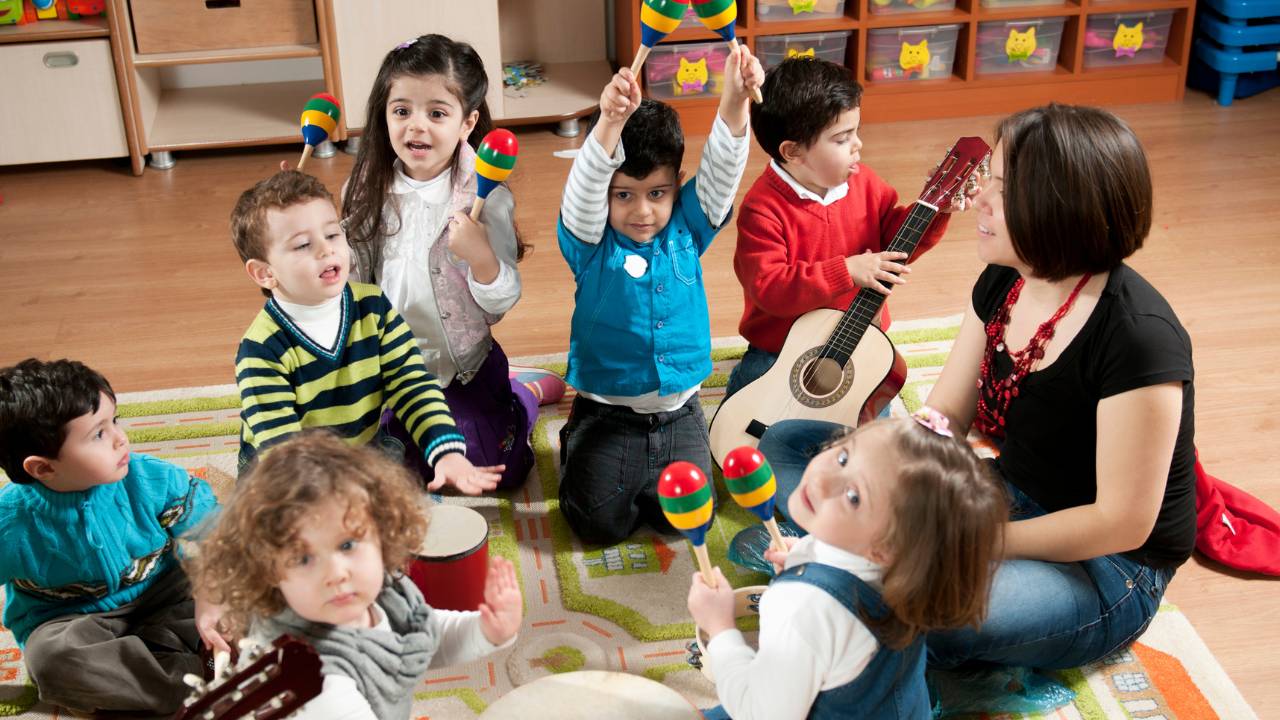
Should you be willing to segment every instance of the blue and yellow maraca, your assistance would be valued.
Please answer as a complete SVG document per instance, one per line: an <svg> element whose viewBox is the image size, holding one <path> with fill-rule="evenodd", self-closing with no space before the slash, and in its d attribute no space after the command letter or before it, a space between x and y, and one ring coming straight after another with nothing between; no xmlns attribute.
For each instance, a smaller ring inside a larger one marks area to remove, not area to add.
<svg viewBox="0 0 1280 720"><path fill-rule="evenodd" d="M644 0L640 13L641 33L641 45L638 49L630 69L633 75L637 77L649 53L655 45L678 27L689 6L686 0Z"/></svg>
<svg viewBox="0 0 1280 720"><path fill-rule="evenodd" d="M669 464L659 478L657 490L660 505L667 520L689 540L692 545L699 569L707 585L713 588L717 586L705 545L706 532L711 526L713 514L713 500L710 482L698 466L683 460Z"/></svg>
<svg viewBox="0 0 1280 720"><path fill-rule="evenodd" d="M518 152L518 143L513 133L508 130L499 128L492 131L485 135L477 151L475 167L477 175L477 188L476 197L469 215L473 221L479 222L483 205L489 194L509 177L515 165Z"/></svg>
<svg viewBox="0 0 1280 720"><path fill-rule="evenodd" d="M729 44L731 50L737 49L736 30L737 8L736 0L692 0L693 8L697 16L704 26L717 34ZM752 88L753 99L758 103L763 103L763 99L759 88Z"/></svg>
<svg viewBox="0 0 1280 720"><path fill-rule="evenodd" d="M314 151L315 147L326 140L337 127L341 114L339 101L328 93L318 93L310 97L305 106L300 119L301 129L305 145L297 170L302 171L306 161Z"/></svg>
<svg viewBox="0 0 1280 720"><path fill-rule="evenodd" d="M776 479L769 463L760 451L750 446L740 446L730 451L726 456L722 467L726 485L733 499L741 506L761 519L769 533L773 550L785 551L786 547L774 516L776 489Z"/></svg>

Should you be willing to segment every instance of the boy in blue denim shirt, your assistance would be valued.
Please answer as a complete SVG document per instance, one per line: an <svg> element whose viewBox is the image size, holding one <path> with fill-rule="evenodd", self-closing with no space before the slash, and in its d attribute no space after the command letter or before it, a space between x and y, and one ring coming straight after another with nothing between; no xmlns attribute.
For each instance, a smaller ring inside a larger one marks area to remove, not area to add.
<svg viewBox="0 0 1280 720"><path fill-rule="evenodd" d="M0 466L12 482L0 489L0 581L4 587L4 624L12 631L43 701L81 712L120 711L132 716L173 714L189 691L182 681L184 673L202 674L201 637L196 618L199 614L213 635L220 609L192 600L188 579L175 560L176 541L217 507L210 486L175 465L129 451L129 441L117 423L115 394L102 376L78 362L28 360L0 371Z"/></svg>
<svg viewBox="0 0 1280 720"><path fill-rule="evenodd" d="M642 97L634 76L624 67L602 91L599 114L571 169L562 202L557 241L577 283L566 381L578 392L561 437L561 508L572 529L585 541L606 544L619 543L645 522L665 532L673 531L659 507L656 491L658 475L671 460L692 461L711 477L711 460L705 419L698 396L699 384L711 371L709 318L699 258L729 218L748 155L747 124L751 90L763 83L763 70L748 49L740 45L727 57L720 104L696 177L681 186L684 142L678 118L670 106Z"/></svg>

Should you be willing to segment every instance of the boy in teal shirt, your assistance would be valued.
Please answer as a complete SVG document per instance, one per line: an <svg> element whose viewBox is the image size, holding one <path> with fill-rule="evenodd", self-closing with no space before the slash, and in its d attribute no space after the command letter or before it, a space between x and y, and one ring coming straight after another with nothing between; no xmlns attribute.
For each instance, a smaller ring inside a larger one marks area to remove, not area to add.
<svg viewBox="0 0 1280 720"><path fill-rule="evenodd" d="M170 463L129 452L129 441L117 423L115 395L105 378L78 362L28 360L0 371L0 466L12 482L0 489L0 579L5 591L4 623L14 634L42 700L80 712L113 711L167 715L177 710L188 691L181 680L185 673L203 674L197 614L216 620L217 610L193 601L186 576L175 559L176 541L217 507L210 486Z"/></svg>

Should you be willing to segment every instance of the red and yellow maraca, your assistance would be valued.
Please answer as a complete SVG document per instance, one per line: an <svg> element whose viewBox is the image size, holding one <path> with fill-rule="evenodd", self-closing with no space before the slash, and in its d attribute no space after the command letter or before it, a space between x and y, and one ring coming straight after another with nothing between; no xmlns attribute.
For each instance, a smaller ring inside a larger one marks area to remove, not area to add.
<svg viewBox="0 0 1280 720"><path fill-rule="evenodd" d="M631 69L632 74L638 77L640 70L652 48L678 27L689 6L688 0L644 0L640 12L641 34L641 45L637 50Z"/></svg>
<svg viewBox="0 0 1280 720"><path fill-rule="evenodd" d="M705 474L693 463L678 461L668 465L659 478L657 490L661 508L668 521L688 539L693 546L695 557L703 578L710 587L717 587L705 544L705 536L712 523L713 509L713 500L711 484Z"/></svg>
<svg viewBox="0 0 1280 720"><path fill-rule="evenodd" d="M730 46L731 50L737 48L736 31L737 8L736 0L692 0L693 8L697 16L704 26L724 39ZM753 99L758 103L763 103L763 99L759 88L752 88Z"/></svg>
<svg viewBox="0 0 1280 720"><path fill-rule="evenodd" d="M337 99L328 93L317 93L308 99L301 116L301 130L305 144L297 169L301 171L317 145L325 141L337 127L341 114L340 105Z"/></svg>
<svg viewBox="0 0 1280 720"><path fill-rule="evenodd" d="M773 516L776 492L776 479L768 461L758 449L748 446L741 446L732 450L726 455L723 465L723 475L730 494L737 503L761 519L769 533L773 550L786 551L781 533Z"/></svg>
<svg viewBox="0 0 1280 720"><path fill-rule="evenodd" d="M495 129L484 136L478 149L475 167L477 175L477 190L470 216L473 221L479 222L482 207L489 194L509 177L515 165L518 152L518 143L513 133L505 129Z"/></svg>

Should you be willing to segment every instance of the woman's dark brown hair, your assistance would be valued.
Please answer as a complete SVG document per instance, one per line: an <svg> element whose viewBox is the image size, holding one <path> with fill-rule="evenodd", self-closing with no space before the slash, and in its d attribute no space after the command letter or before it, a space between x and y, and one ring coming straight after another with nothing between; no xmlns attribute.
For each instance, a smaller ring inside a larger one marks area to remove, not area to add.
<svg viewBox="0 0 1280 720"><path fill-rule="evenodd" d="M1135 134L1126 123L1102 109L1056 104L1021 111L1001 122L996 131L996 141L1003 144L1005 219L1015 252L1036 277L1054 281L1086 273L1108 272L1142 247L1152 222L1152 187L1146 156Z"/></svg>
<svg viewBox="0 0 1280 720"><path fill-rule="evenodd" d="M417 482L408 470L375 448L350 446L327 430L307 430L272 448L240 482L209 535L200 544L198 553L185 562L197 592L204 599L227 607L224 622L233 634L243 634L254 617L270 617L287 607L277 586L283 574L285 559L297 554L300 526L320 503L334 499L347 502L346 524L355 532L375 534L380 545L386 573L401 572L422 543L428 526Z"/></svg>
<svg viewBox="0 0 1280 720"><path fill-rule="evenodd" d="M937 629L977 626L986 615L990 586L1002 551L1003 525L1008 516L1008 500L1004 489L964 441L942 436L910 418L876 421L854 431L854 438L876 427L890 433L899 472L891 497L891 518L879 544L889 559L884 568L882 598L892 614L880 620L863 618L885 644L901 650L922 633Z"/></svg>

